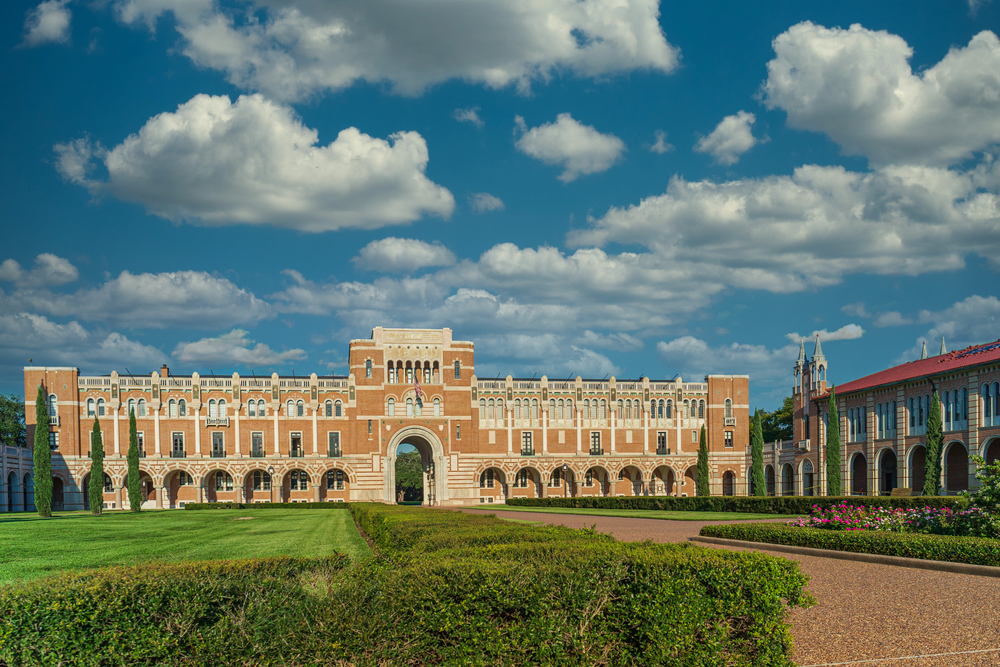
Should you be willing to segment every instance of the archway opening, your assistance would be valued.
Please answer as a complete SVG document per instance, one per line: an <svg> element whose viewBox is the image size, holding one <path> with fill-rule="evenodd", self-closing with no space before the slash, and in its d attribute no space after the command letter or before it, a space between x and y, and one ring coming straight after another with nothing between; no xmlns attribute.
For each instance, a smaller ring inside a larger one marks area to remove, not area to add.
<svg viewBox="0 0 1000 667"><path fill-rule="evenodd" d="M61 478L57 477L52 477L52 510L54 511L59 510L60 511L64 510L64 484Z"/></svg>
<svg viewBox="0 0 1000 667"><path fill-rule="evenodd" d="M684 477L682 480L682 487L681 496L697 496L697 466L690 466L685 472Z"/></svg>
<svg viewBox="0 0 1000 667"><path fill-rule="evenodd" d="M794 495L795 491L794 484L794 470L791 464L786 463L782 467L782 495Z"/></svg>
<svg viewBox="0 0 1000 667"><path fill-rule="evenodd" d="M726 496L733 496L735 492L735 474L731 471L725 471L723 475L722 485L723 495Z"/></svg>
<svg viewBox="0 0 1000 667"><path fill-rule="evenodd" d="M350 477L347 471L340 468L334 468L326 471L318 482L320 486L320 498L322 501L337 502L348 502L350 499L350 486L351 482Z"/></svg>
<svg viewBox="0 0 1000 667"><path fill-rule="evenodd" d="M922 494L925 480L926 448L922 445L917 445L912 447L909 455L910 463L909 467L910 487L915 493Z"/></svg>
<svg viewBox="0 0 1000 667"><path fill-rule="evenodd" d="M216 470L205 476L205 494L207 502L237 502L237 486L234 479L231 474L223 470Z"/></svg>
<svg viewBox="0 0 1000 667"><path fill-rule="evenodd" d="M860 453L856 453L851 461L851 491L852 495L865 495L867 492L867 481L866 477L867 463L865 456Z"/></svg>
<svg viewBox="0 0 1000 667"><path fill-rule="evenodd" d="M505 503L509 491L506 476L500 468L491 466L481 472L479 479L479 501L481 504L490 503Z"/></svg>
<svg viewBox="0 0 1000 667"><path fill-rule="evenodd" d="M16 473L12 471L9 473L7 481L7 511L14 511L18 509L17 497L18 481Z"/></svg>
<svg viewBox="0 0 1000 667"><path fill-rule="evenodd" d="M541 472L531 467L522 467L515 475L512 495L518 497L539 498L543 497L543 484Z"/></svg>
<svg viewBox="0 0 1000 667"><path fill-rule="evenodd" d="M949 494L968 490L968 453L963 443L957 441L949 444L945 458L945 476L946 488Z"/></svg>
<svg viewBox="0 0 1000 667"><path fill-rule="evenodd" d="M562 464L555 467L549 475L546 496L549 497L575 497L575 477L573 471L566 464Z"/></svg>
<svg viewBox="0 0 1000 667"><path fill-rule="evenodd" d="M769 496L775 496L775 475L774 468L770 465L766 465L764 471L765 476L766 494Z"/></svg>
<svg viewBox="0 0 1000 667"><path fill-rule="evenodd" d="M889 495L893 489L897 488L897 477L896 473L897 465L897 458L895 453L890 449L884 450L879 459L879 471L880 495Z"/></svg>
<svg viewBox="0 0 1000 667"><path fill-rule="evenodd" d="M618 480L615 486L615 495L622 496L638 496L643 495L643 482L642 473L636 466L625 466L618 474Z"/></svg>
<svg viewBox="0 0 1000 667"><path fill-rule="evenodd" d="M272 474L267 470L258 469L248 472L244 479L243 491L244 495L244 502L251 503L268 503L274 501L274 489L272 483Z"/></svg>
<svg viewBox="0 0 1000 667"><path fill-rule="evenodd" d="M667 466L660 466L654 470L651 480L651 487L650 492L654 495L674 495L675 475L674 471Z"/></svg>
<svg viewBox="0 0 1000 667"><path fill-rule="evenodd" d="M24 477L23 489L24 493L23 504L25 511L36 511L34 496L34 481L31 473L27 473Z"/></svg>
<svg viewBox="0 0 1000 667"><path fill-rule="evenodd" d="M409 443L402 443L396 447L395 468L395 499L398 504L422 504L425 497L425 486L424 457L417 447Z"/></svg>
<svg viewBox="0 0 1000 667"><path fill-rule="evenodd" d="M434 433L422 427L408 427L399 432L389 444L389 454L386 458L385 475L385 502L393 503L406 502L418 502L424 506L434 506L446 502L449 498L447 487L447 465L441 444ZM399 458L412 451L413 455L404 458L404 466L409 458L409 469L416 468L415 462L419 462L419 477L412 475L415 479L398 480ZM399 500L401 491L404 491L403 502ZM411 491L406 494L403 484ZM416 498L418 489L421 494Z"/></svg>
<svg viewBox="0 0 1000 667"><path fill-rule="evenodd" d="M811 496L815 495L814 484L814 476L813 465L809 459L803 460L802 471L803 493L804 496Z"/></svg>
<svg viewBox="0 0 1000 667"><path fill-rule="evenodd" d="M1000 438L995 438L990 442L988 443L985 454L985 458L987 465L993 464L1000 459Z"/></svg>
<svg viewBox="0 0 1000 667"><path fill-rule="evenodd" d="M608 496L610 485L610 478L606 469L600 466L596 466L588 469L584 475L582 489L582 495L589 496Z"/></svg>

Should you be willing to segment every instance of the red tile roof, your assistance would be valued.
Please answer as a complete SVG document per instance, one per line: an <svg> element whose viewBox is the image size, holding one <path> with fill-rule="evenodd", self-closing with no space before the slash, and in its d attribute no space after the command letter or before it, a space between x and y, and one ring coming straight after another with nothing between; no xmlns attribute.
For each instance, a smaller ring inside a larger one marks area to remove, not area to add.
<svg viewBox="0 0 1000 667"><path fill-rule="evenodd" d="M1000 361L1000 340L975 346L941 355L909 362L836 386L838 396L876 387L894 384L905 381L945 373L959 369Z"/></svg>

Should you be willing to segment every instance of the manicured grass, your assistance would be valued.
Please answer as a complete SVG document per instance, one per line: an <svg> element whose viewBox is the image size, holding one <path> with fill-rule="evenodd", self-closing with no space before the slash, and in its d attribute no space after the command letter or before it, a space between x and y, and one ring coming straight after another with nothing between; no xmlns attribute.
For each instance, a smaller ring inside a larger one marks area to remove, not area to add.
<svg viewBox="0 0 1000 667"><path fill-rule="evenodd" d="M492 511L496 510L558 514L587 515L617 517L687 521L758 521L768 519L788 519L787 515L700 511L625 510L617 510L582 508L540 507L510 506L504 504L469 507L471 509Z"/></svg>
<svg viewBox="0 0 1000 667"><path fill-rule="evenodd" d="M32 513L0 515L0 585L31 579L55 572L92 567L133 564L156 560L170 561L260 557L284 555L301 556L325 556L336 550L355 559L366 558L371 552L358 532L348 510L251 510L234 510L183 511L177 510L144 511L138 514L120 511L95 516L87 512L56 513L51 519L43 519Z"/></svg>

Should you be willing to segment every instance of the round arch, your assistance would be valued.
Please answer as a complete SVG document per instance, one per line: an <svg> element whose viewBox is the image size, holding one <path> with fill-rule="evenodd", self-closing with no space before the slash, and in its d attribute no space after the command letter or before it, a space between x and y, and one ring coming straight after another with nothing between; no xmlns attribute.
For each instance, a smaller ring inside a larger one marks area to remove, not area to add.
<svg viewBox="0 0 1000 667"><path fill-rule="evenodd" d="M504 502L508 496L509 490L507 477L503 470L497 465L492 465L483 466L478 473L479 503L485 503Z"/></svg>
<svg viewBox="0 0 1000 667"><path fill-rule="evenodd" d="M395 493L396 484L395 475L395 468L398 446L405 443L414 446L420 454L424 480L424 505L439 505L449 500L447 460L444 454L443 447L436 434L430 429L422 426L412 425L399 430L390 439L384 459L384 478L383 501L390 504L396 504Z"/></svg>
<svg viewBox="0 0 1000 667"><path fill-rule="evenodd" d="M908 483L913 493L922 494L925 481L926 459L926 447L922 444L915 444L910 447L906 455L906 470Z"/></svg>
<svg viewBox="0 0 1000 667"><path fill-rule="evenodd" d="M206 502L238 502L237 494L240 486L239 481L233 476L231 472L221 467L212 469L203 476L201 481Z"/></svg>
<svg viewBox="0 0 1000 667"><path fill-rule="evenodd" d="M814 468L811 460L807 458L801 461L799 468L799 477L802 483L802 496L811 496L816 495L815 485Z"/></svg>
<svg viewBox="0 0 1000 667"><path fill-rule="evenodd" d="M988 465L1000 460L1000 437L993 437L985 442L982 449L984 458Z"/></svg>
<svg viewBox="0 0 1000 667"><path fill-rule="evenodd" d="M676 474L672 468L666 465L662 465L653 470L650 482L652 495L674 495L675 489Z"/></svg>
<svg viewBox="0 0 1000 667"><path fill-rule="evenodd" d="M683 477L681 483L683 490L680 495L685 496L697 496L697 465L692 465L686 469Z"/></svg>
<svg viewBox="0 0 1000 667"><path fill-rule="evenodd" d="M944 488L951 494L968 490L968 477L969 459L967 447L962 441L954 440L946 445L942 459Z"/></svg>
<svg viewBox="0 0 1000 667"><path fill-rule="evenodd" d="M849 487L851 495L864 495L868 492L867 485L867 460L864 454L860 452L855 452L851 457L848 468L850 472L850 485Z"/></svg>
<svg viewBox="0 0 1000 667"><path fill-rule="evenodd" d="M244 502L251 503L273 502L275 497L274 478L281 474L276 471L272 473L265 468L260 466L256 466L245 473L242 480L243 494Z"/></svg>
<svg viewBox="0 0 1000 667"><path fill-rule="evenodd" d="M735 495L735 490L736 474L731 470L727 470L723 473L722 480L722 492L723 496L731 496Z"/></svg>
<svg viewBox="0 0 1000 667"><path fill-rule="evenodd" d="M771 496L775 496L775 473L774 468L770 463L764 466L765 485L766 489L766 495Z"/></svg>
<svg viewBox="0 0 1000 667"><path fill-rule="evenodd" d="M897 488L897 457L895 452L892 447L885 447L876 452L876 458L878 469L877 486L879 495L889 495L893 489Z"/></svg>
<svg viewBox="0 0 1000 667"><path fill-rule="evenodd" d="M795 473L793 465L789 463L786 463L781 466L781 495L795 495Z"/></svg>
<svg viewBox="0 0 1000 667"><path fill-rule="evenodd" d="M519 468L515 474L513 485L514 489L526 489L519 497L539 498L543 497L544 489L544 478L541 472L535 467L530 465L526 465Z"/></svg>
<svg viewBox="0 0 1000 667"><path fill-rule="evenodd" d="M618 478L615 484L616 495L637 496L645 495L643 494L644 487L642 471L635 465L624 465L618 473Z"/></svg>
<svg viewBox="0 0 1000 667"><path fill-rule="evenodd" d="M584 473L582 483L582 495L599 496L606 496L610 493L611 475L605 467L599 465L588 467Z"/></svg>

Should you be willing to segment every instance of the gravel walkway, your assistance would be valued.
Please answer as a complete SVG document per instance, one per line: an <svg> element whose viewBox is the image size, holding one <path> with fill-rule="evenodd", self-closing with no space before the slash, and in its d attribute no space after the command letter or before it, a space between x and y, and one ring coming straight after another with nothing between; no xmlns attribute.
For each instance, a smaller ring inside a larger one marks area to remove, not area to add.
<svg viewBox="0 0 1000 667"><path fill-rule="evenodd" d="M811 577L808 588L819 603L812 608L793 610L790 617L795 645L794 660L802 667L825 665L855 665L863 667L997 667L1000 658L1000 644L1000 579L788 554L779 555L800 562L802 571ZM582 528L592 526L623 541L679 542L696 535L703 525L735 522L702 522L495 511L496 516Z"/></svg>

